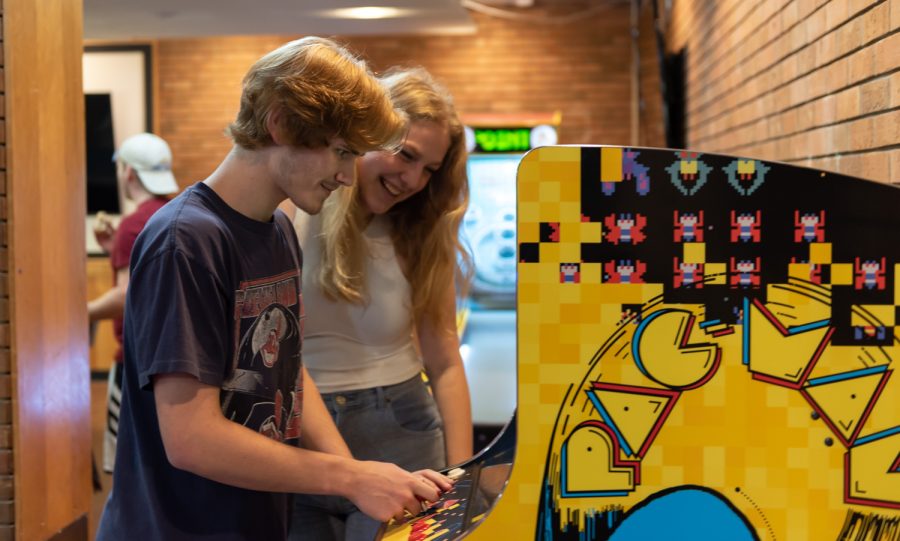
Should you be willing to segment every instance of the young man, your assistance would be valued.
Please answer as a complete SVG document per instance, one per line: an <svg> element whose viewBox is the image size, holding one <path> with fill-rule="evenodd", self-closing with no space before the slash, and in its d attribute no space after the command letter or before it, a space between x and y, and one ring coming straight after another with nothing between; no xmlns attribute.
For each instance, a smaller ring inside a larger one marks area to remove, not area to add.
<svg viewBox="0 0 900 541"><path fill-rule="evenodd" d="M391 464L353 460L300 361L302 318L299 247L290 221L277 207L284 200L315 214L332 191L353 181L355 157L367 151L397 145L405 134L406 122L393 108L385 91L361 62L331 41L304 37L261 57L244 78L240 112L228 131L236 145L208 179L189 188L152 218L134 247L125 320L125 381L114 484L99 527L98 540L151 539L282 540L286 536L288 509L286 492L343 495L376 520L384 520L420 510L419 500L434 500L451 483L433 470L411 474Z"/></svg>
<svg viewBox="0 0 900 541"><path fill-rule="evenodd" d="M108 473L113 472L121 396L123 351L122 346L124 308L129 277L129 260L134 242L150 217L169 200L164 196L178 192L178 186L171 171L172 157L168 144L158 136L148 133L141 133L126 139L116 153L115 158L118 184L125 199L132 202L136 207L134 211L123 217L117 228L102 215L98 214L94 232L99 244L108 253L113 273L113 286L98 297L88 302L88 313L91 324L104 319L112 319L115 340L118 344L110 370L107 397L107 422L103 444L103 470Z"/></svg>

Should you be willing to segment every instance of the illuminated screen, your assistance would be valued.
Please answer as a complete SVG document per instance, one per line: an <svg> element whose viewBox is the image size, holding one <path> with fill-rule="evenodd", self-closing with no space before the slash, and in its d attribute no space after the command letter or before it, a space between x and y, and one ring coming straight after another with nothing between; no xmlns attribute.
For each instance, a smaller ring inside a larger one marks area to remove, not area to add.
<svg viewBox="0 0 900 541"><path fill-rule="evenodd" d="M472 251L475 268L475 276L472 287L472 299L475 303L494 308L511 308L515 305L516 277L516 173L522 154L484 155L472 154L469 158L467 166L470 190L470 201L463 225L463 234Z"/></svg>

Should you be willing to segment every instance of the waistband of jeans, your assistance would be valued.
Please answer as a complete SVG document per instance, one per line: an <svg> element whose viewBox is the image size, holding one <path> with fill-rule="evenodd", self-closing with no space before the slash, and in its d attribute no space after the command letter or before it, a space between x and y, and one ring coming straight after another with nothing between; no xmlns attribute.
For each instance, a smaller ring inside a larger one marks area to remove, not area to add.
<svg viewBox="0 0 900 541"><path fill-rule="evenodd" d="M344 391L337 391L329 393L322 393L321 396L326 403L336 403L339 405L368 403L369 402L380 403L401 391L418 386L422 384L422 374L418 374L402 382L394 384L363 389Z"/></svg>

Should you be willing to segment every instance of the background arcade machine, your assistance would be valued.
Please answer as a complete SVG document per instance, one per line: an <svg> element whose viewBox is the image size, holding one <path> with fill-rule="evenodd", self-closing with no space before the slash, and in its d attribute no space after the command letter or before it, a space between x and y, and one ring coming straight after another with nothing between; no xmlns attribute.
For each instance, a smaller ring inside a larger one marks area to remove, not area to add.
<svg viewBox="0 0 900 541"><path fill-rule="evenodd" d="M528 152L517 170L517 420L479 455L447 473L458 480L453 489L406 521L385 526L385 541L533 539L537 541L645 540L738 541L786 539L852 541L898 541L900 530L900 378L894 377L900 346L900 188L825 171L747 158L667 149L555 146Z"/></svg>
<svg viewBox="0 0 900 541"><path fill-rule="evenodd" d="M464 301L462 311L464 324L461 350L470 387L475 429L475 450L483 449L509 421L515 409L516 323L515 303L516 287L516 173L523 155L532 148L556 144L560 114L549 114L465 116L470 194L469 208L464 220L462 234L472 252L475 274L469 298Z"/></svg>

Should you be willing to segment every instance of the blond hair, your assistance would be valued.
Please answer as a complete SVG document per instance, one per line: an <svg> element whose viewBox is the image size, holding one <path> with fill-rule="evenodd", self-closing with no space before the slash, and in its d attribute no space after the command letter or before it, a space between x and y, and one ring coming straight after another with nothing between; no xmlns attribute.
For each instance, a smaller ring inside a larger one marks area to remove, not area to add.
<svg viewBox="0 0 900 541"><path fill-rule="evenodd" d="M401 143L407 128L405 117L394 108L386 89L369 70L364 62L333 41L317 37L305 37L285 44L258 59L244 77L240 107L236 120L226 130L237 146L251 150L273 145L273 139L266 126L270 114L280 107L284 114L284 134L292 146L318 148L328 145L331 138L341 137L352 150L360 153L383 148L395 148Z"/></svg>
<svg viewBox="0 0 900 541"><path fill-rule="evenodd" d="M398 256L405 264L403 268L410 285L414 321L425 319L438 326L448 323L445 318L451 317L443 303L447 285L455 282L457 295L465 296L471 279L471 258L459 239L459 228L469 202L464 128L457 115L451 95L422 68L390 70L380 78L389 91L395 107L408 115L410 121L430 121L445 127L449 135L450 144L439 169L432 174L425 188L408 199L397 203L387 212L392 224L392 241ZM327 297L359 303L365 302L364 270L367 253L362 237L366 218L357 184L337 197L332 196L326 203L322 213L322 258L318 280Z"/></svg>

